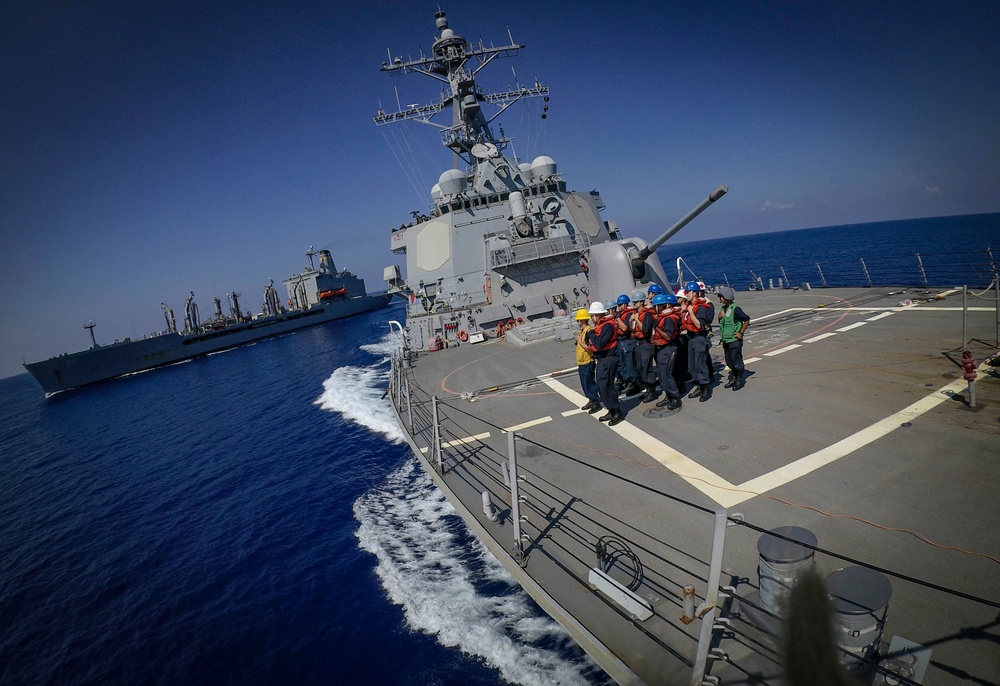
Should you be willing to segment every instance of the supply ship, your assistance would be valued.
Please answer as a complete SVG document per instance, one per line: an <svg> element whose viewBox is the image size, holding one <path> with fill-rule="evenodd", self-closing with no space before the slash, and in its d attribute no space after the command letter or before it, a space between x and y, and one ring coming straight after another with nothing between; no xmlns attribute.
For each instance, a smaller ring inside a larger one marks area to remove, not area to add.
<svg viewBox="0 0 1000 686"><path fill-rule="evenodd" d="M224 315L220 298L214 298L215 315L202 322L193 292L189 295L184 308L183 328L178 330L173 308L162 305L167 327L162 332L137 340L126 339L105 345L97 344L93 321L83 327L90 331L92 345L89 349L23 365L49 396L60 392L247 344L269 337L371 311L387 305L392 296L386 293L370 295L366 292L364 280L346 270L338 271L329 250L306 251L310 263L304 270L284 279L288 297L283 304L272 280L263 290L262 313L254 314L241 307L239 292L228 293L229 313ZM318 269L313 259L317 254L319 258Z"/></svg>
<svg viewBox="0 0 1000 686"><path fill-rule="evenodd" d="M683 274L667 276L655 250L725 194L721 185L650 244L602 218L604 203L597 191L575 192L548 155L521 163L494 118L519 101L550 96L540 82L489 93L476 84L480 69L525 47L468 42L439 11L431 53L412 60L391 57L381 68L390 75L421 74L441 83L441 97L425 105L377 112L377 126L413 120L436 127L456 164L430 190L430 206L390 235L390 251L405 258L406 272L387 267L389 290L407 300L406 323L389 322L401 341L389 379L389 399L413 454L472 531L543 610L555 618L600 667L619 684L1000 684L1000 538L993 523L999 518L1000 377L983 359L996 354L992 309L959 302L962 288L786 288L736 293L736 301L753 319L744 341L748 383L732 393L716 342L712 395L669 410L635 396L621 399L625 420L612 427L586 411L575 360L575 310L650 286L684 286ZM981 348L973 362L970 341Z"/></svg>

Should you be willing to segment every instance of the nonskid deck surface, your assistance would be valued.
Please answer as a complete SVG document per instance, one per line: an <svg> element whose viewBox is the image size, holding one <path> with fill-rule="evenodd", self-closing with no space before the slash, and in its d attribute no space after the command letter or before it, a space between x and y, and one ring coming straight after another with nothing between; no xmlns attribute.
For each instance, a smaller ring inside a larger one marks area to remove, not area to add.
<svg viewBox="0 0 1000 686"><path fill-rule="evenodd" d="M970 408L958 356L963 317L960 291L938 300L913 290L842 289L739 293L738 302L754 320L746 339L747 387L736 393L717 385L710 402L685 399L682 410L669 416L647 416L638 396L621 402L627 421L611 428L578 409L586 402L578 387L573 342L547 341L522 348L501 341L421 355L407 372L414 402L414 443L429 458L430 395L439 397L445 485L508 553L513 546L513 523L493 524L482 514L482 490L504 511L511 503L500 464L508 458L507 430L523 436L517 445L527 574L549 595L542 607L566 611L646 683L688 683L701 622L680 623L682 587L695 585L699 603L705 596L715 510L741 513L748 525L728 527L722 578L737 585L737 597L751 602L756 588L760 532L782 526L801 526L816 534L820 551L814 566L823 576L856 560L887 570L893 589L884 642L897 635L934 648L926 683L995 683L1000 675L998 608L912 582L908 577L989 601L1000 601L994 582L1000 574L1000 550L997 447L1000 430L1000 379L981 369L975 408ZM779 673L772 639L734 612L731 631L717 646L730 660L713 665L712 674L745 679L744 670L773 680ZM621 552L611 574L651 604L655 616L640 623L590 587L586 581L601 539ZM993 307L971 300L967 326L979 358L995 348ZM717 374L726 370L717 344L712 349ZM399 404L402 423L410 421L405 403Z"/></svg>

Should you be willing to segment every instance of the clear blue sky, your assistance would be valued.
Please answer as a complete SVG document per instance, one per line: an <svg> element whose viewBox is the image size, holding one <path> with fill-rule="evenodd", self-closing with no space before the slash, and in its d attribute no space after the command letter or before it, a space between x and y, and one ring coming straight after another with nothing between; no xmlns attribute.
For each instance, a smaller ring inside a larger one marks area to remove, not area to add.
<svg viewBox="0 0 1000 686"><path fill-rule="evenodd" d="M943 2L537 2L314 2L29 1L0 7L0 377L19 373L21 363L87 347L83 322L94 318L100 342L162 329L161 300L179 311L188 292L194 290L203 313L211 312L211 298L238 289L256 309L268 277L278 281L304 265L308 246L332 248L337 263L365 276L370 290L383 290L382 267L393 262L387 229L428 204L427 190L451 161L431 128L414 123L378 128L371 121L380 104L423 102L437 94L436 83L420 75L392 78L378 70L387 53L413 58L434 41L433 14L441 5L458 34L501 45L508 29L527 50L484 71L483 86L497 90L519 80L540 80L553 90L548 118L542 123L537 101L502 118L520 156L552 155L572 189L599 189L608 207L604 214L627 233L652 238L722 182L731 193L678 236L683 241L741 234L904 218L1000 211L1000 4L994 0ZM408 177L396 158L413 154L413 172Z"/></svg>

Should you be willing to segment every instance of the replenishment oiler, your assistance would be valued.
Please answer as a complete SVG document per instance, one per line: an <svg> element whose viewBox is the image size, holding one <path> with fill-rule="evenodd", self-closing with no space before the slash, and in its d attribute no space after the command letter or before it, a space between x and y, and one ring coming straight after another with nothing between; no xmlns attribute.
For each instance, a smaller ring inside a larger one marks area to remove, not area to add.
<svg viewBox="0 0 1000 686"><path fill-rule="evenodd" d="M812 289L809 285L737 293L736 299L753 320L744 338L747 385L723 386L724 370L717 341L711 395L668 409L636 395L620 400L625 419L611 426L586 411L574 357L574 311L650 286L685 285L682 274L667 276L655 253L660 244L726 194L722 185L651 243L627 236L600 214L605 205L597 191L574 192L548 156L520 163L494 119L518 100L549 97L540 82L487 93L475 83L480 70L498 58L514 56L524 45L469 44L438 11L432 52L412 60L392 57L381 69L393 75L418 73L443 83L441 99L375 116L376 125L413 120L437 126L456 163L430 191L431 205L390 235L391 252L405 256L406 273L387 267L390 290L407 299L407 321L391 369L389 398L412 452L472 531L521 585L620 684L995 684L1000 682L1000 555L999 379L991 364L972 360L971 341L980 360L996 354L994 309L967 306L962 286ZM1000 291L995 275L989 295Z"/></svg>
<svg viewBox="0 0 1000 686"><path fill-rule="evenodd" d="M370 295L366 292L364 280L346 270L338 271L329 250L306 251L310 263L304 270L284 279L288 297L283 304L272 281L263 290L262 313L255 314L241 307L239 292L228 293L228 314L223 313L220 298L214 298L215 314L203 321L193 293L189 295L184 308L183 328L179 331L173 309L162 304L166 327L162 332L137 340L127 339L104 345L97 344L93 322L84 326L90 333L92 345L89 349L23 365L49 395L239 346L273 336L367 312L387 305L392 296L386 293ZM317 269L313 258L318 255L320 264Z"/></svg>

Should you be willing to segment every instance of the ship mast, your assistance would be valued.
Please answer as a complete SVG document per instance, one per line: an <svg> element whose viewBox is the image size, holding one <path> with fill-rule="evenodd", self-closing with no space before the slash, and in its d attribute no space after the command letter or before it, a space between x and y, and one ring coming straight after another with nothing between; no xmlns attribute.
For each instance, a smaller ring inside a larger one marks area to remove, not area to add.
<svg viewBox="0 0 1000 686"><path fill-rule="evenodd" d="M414 72L421 73L445 84L441 99L422 106L414 104L391 114L380 109L374 121L377 126L407 120L414 120L441 128L443 144L474 168L478 159L494 156L505 148L509 142L502 134L499 138L494 135L490 127L491 122L516 102L526 98L548 96L549 88L536 82L530 87L517 84L515 89L497 93L484 92L476 84L475 77L484 67L497 58L515 56L524 45L514 44L512 37L509 45L487 47L481 41L478 47L474 47L450 28L444 12L439 10L435 15L437 29L441 33L432 45L432 56L421 55L420 59L405 61L398 57L382 63L381 70L393 76ZM448 107L452 108L452 124L447 126L430 120ZM500 107L498 111L488 118L481 108L483 102Z"/></svg>

